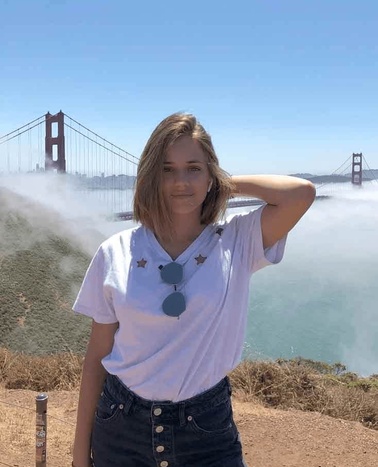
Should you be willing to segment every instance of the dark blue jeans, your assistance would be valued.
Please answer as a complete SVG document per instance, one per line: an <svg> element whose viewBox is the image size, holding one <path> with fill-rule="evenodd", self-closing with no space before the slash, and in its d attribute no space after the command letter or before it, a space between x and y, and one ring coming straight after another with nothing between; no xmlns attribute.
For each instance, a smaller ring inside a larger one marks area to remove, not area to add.
<svg viewBox="0 0 378 467"><path fill-rule="evenodd" d="M116 376L108 375L97 408L92 437L92 454L95 467L246 467L242 455L242 448L237 428L234 422L230 397L231 387L227 377L208 390L192 398L176 403L168 401L152 401L141 398L129 389Z"/></svg>

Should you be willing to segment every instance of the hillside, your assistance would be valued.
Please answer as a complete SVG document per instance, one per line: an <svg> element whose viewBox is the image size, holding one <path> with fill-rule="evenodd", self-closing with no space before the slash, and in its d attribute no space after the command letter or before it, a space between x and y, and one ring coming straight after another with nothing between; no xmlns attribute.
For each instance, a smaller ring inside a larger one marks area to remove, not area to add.
<svg viewBox="0 0 378 467"><path fill-rule="evenodd" d="M72 314L71 307L90 259L74 238L70 238L62 219L42 206L28 201L2 188L0 194L0 345L14 350L37 354L66 351L82 352L86 344L90 324L85 318Z"/></svg>
<svg viewBox="0 0 378 467"><path fill-rule="evenodd" d="M341 183L351 183L352 174L341 175L333 174L315 175L307 173L302 174L298 173L296 174L290 174L293 176L306 179L316 184ZM370 171L362 171L362 181L366 182L370 181L374 179L377 180L378 178L378 170L374 170Z"/></svg>

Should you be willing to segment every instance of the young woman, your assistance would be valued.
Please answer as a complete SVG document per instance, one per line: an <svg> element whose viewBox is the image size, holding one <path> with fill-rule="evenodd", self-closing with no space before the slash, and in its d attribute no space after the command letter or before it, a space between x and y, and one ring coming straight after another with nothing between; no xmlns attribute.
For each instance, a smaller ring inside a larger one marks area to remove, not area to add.
<svg viewBox="0 0 378 467"><path fill-rule="evenodd" d="M315 194L314 186L309 181L287 176L254 175L230 177L221 169L209 135L193 116L179 113L169 116L157 126L146 145L139 163L134 204L134 216L141 226L115 234L100 246L89 267L73 309L92 318L92 330L83 367L73 458L73 467L185 467L244 467L240 440L233 418L230 395L231 389L227 375L241 360L246 323L250 277L255 271L281 260L287 234L312 204ZM237 195L261 198L266 204L259 209L222 220L229 197Z"/></svg>

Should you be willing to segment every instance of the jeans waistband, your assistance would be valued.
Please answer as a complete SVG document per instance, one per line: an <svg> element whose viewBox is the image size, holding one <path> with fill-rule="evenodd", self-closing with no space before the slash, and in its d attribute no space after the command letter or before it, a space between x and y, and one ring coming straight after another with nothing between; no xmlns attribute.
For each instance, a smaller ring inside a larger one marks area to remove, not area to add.
<svg viewBox="0 0 378 467"><path fill-rule="evenodd" d="M153 416L158 414L160 419L172 420L178 418L181 422L184 416L199 414L211 408L220 404L230 398L232 391L229 379L227 376L214 386L207 390L191 398L177 402L167 401L155 401L145 399L139 396L131 390L115 375L108 374L105 387L117 402L123 405L126 410L141 411L147 412Z"/></svg>

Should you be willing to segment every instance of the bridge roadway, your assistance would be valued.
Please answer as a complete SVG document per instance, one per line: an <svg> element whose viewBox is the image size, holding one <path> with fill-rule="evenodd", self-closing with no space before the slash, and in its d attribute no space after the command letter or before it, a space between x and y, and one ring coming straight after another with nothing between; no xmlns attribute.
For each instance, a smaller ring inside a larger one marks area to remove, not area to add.
<svg viewBox="0 0 378 467"><path fill-rule="evenodd" d="M240 199L229 201L228 205L228 209L233 208L252 206L259 206L265 203L261 199L254 199L246 198L244 199ZM119 221L127 221L132 220L133 216L133 211L124 212L116 213L114 220ZM318 195L315 200L322 200L330 198L330 196L324 195Z"/></svg>

